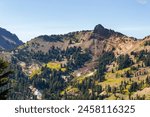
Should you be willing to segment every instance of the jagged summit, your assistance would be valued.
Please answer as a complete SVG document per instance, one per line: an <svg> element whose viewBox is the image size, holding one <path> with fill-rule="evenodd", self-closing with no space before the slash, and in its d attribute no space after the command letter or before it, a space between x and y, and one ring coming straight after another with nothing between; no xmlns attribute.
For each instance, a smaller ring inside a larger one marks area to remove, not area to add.
<svg viewBox="0 0 150 117"><path fill-rule="evenodd" d="M97 24L99 25L96 25L93 32L96 33L102 33L100 32L105 31L105 29L101 24Z"/></svg>
<svg viewBox="0 0 150 117"><path fill-rule="evenodd" d="M100 24L99 24L97 25L96 25L93 31L94 35L95 35L94 38L108 38L113 35L123 36L124 35L118 32L113 31L115 30L108 29L104 27Z"/></svg>

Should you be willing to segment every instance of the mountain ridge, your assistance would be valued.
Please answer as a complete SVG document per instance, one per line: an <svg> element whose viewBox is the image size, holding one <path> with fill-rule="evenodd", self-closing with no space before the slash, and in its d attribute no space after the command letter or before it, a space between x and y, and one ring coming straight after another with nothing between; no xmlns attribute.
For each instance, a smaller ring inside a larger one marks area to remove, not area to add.
<svg viewBox="0 0 150 117"><path fill-rule="evenodd" d="M33 39L11 51L10 53L4 53L2 54L9 58L11 64L11 68L15 70L17 73L10 77L13 79L13 86L15 87L15 91L10 95L10 99L77 99L150 99L148 93L143 96L143 91L149 92L147 87L149 86L150 64L150 36L148 36L143 39L139 40L135 38L127 36L121 33L106 28L99 24L100 25L95 26L94 30L77 31L62 35L43 35L36 37ZM39 91L40 97L35 94L33 90ZM23 94L21 96L18 94ZM138 94L140 96L135 96ZM23 95L28 94L25 96Z"/></svg>
<svg viewBox="0 0 150 117"><path fill-rule="evenodd" d="M24 44L23 43L22 41L18 39L18 37L14 34L13 34L5 29L0 27L0 48L3 48L5 50L11 50L19 46L20 45Z"/></svg>

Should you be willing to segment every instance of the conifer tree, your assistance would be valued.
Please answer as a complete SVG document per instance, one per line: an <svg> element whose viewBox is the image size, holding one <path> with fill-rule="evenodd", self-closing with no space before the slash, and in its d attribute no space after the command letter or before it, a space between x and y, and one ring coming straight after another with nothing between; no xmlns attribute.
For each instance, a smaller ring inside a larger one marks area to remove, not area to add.
<svg viewBox="0 0 150 117"><path fill-rule="evenodd" d="M4 88L4 86L6 86L8 84L9 80L8 79L8 75L12 73L13 72L9 71L8 70L9 63L4 61L1 59L0 60L0 100L4 100L7 99L8 93L10 89L11 88Z"/></svg>

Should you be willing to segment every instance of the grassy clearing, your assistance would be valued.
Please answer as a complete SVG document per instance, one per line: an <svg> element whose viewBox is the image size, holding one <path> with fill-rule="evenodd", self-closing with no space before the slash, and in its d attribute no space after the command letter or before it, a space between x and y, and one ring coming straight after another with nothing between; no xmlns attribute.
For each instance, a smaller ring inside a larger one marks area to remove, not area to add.
<svg viewBox="0 0 150 117"><path fill-rule="evenodd" d="M126 68L122 70L119 70L113 73L111 72L106 73L105 76L105 81L103 82L98 83L98 84L103 86L104 87L108 85L112 86L116 86L120 85L122 81L129 80L126 78L124 78L120 76L126 72L126 71L130 70L130 68ZM115 76L119 75L118 76L118 77Z"/></svg>
<svg viewBox="0 0 150 117"><path fill-rule="evenodd" d="M103 82L101 82L97 83L103 87L108 86L106 85L114 86L118 86L122 83L120 82L126 80L123 78L109 78L107 79Z"/></svg>
<svg viewBox="0 0 150 117"><path fill-rule="evenodd" d="M47 67L50 69L59 71L60 70L63 72L67 71L66 70L66 68L62 68L61 65L61 63L57 62L49 62L48 64L47 62Z"/></svg>
<svg viewBox="0 0 150 117"><path fill-rule="evenodd" d="M65 90L60 93L61 95L65 95L64 94L66 90L67 93L74 94L79 92L79 89L71 86L68 86Z"/></svg>
<svg viewBox="0 0 150 117"><path fill-rule="evenodd" d="M61 69L61 67L60 63L53 62L49 62L47 65L48 68L52 69L57 70Z"/></svg>

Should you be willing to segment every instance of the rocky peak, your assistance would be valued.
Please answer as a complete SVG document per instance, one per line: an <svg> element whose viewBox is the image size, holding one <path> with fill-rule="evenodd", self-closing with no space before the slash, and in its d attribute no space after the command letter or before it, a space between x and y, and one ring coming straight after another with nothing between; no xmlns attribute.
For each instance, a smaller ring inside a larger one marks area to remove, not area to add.
<svg viewBox="0 0 150 117"><path fill-rule="evenodd" d="M99 24L95 26L93 33L98 34L100 36L106 38L104 37L109 37L110 35L110 31L102 26L103 25Z"/></svg>
<svg viewBox="0 0 150 117"><path fill-rule="evenodd" d="M103 33L101 32L105 31L105 29L101 24L97 24L99 25L96 25L93 32L96 33Z"/></svg>
<svg viewBox="0 0 150 117"><path fill-rule="evenodd" d="M97 25L96 25L93 32L95 36L93 37L98 39L99 38L103 39L108 38L113 35L123 36L123 34L113 31L115 30L107 29L100 24L99 24Z"/></svg>

